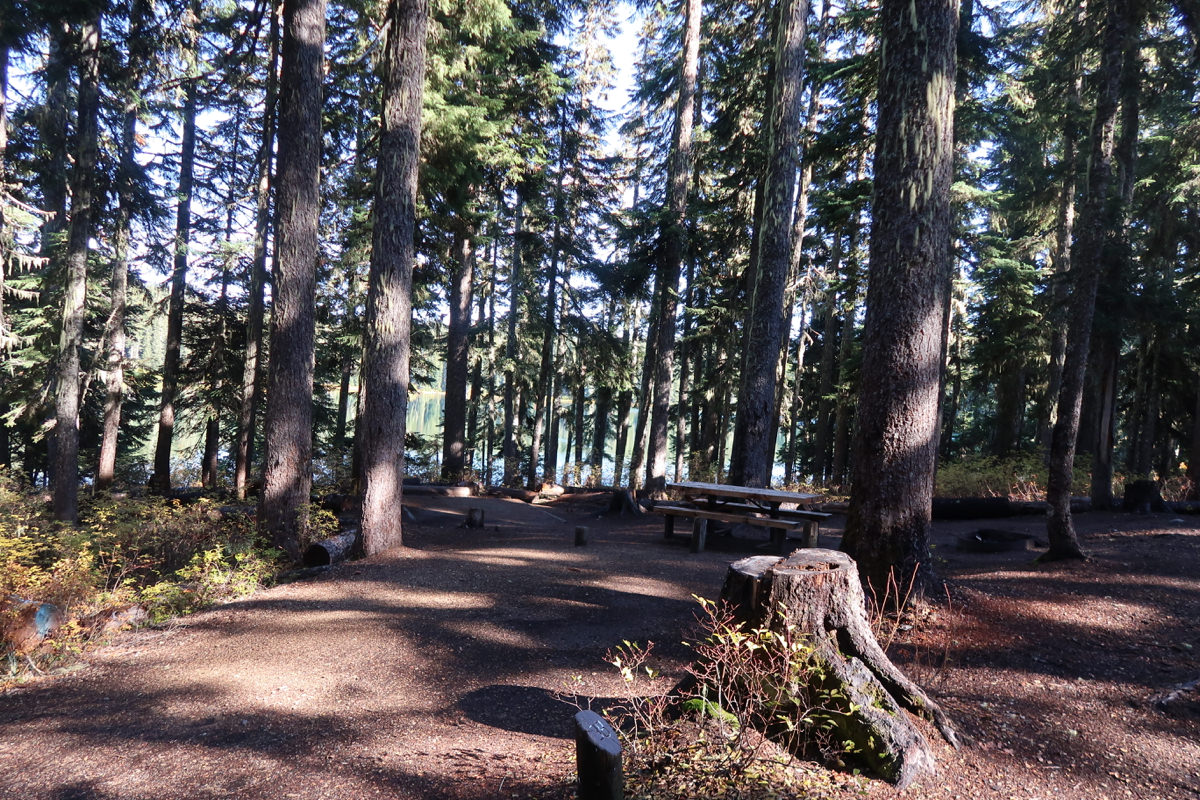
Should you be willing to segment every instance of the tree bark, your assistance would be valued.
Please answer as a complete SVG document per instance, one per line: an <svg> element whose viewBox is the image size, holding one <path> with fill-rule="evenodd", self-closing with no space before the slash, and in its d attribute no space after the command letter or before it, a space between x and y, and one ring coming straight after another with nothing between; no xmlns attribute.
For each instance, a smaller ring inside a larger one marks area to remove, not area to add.
<svg viewBox="0 0 1200 800"><path fill-rule="evenodd" d="M367 306L366 353L364 360L365 396L362 443L364 487L362 521L363 550L369 555L402 545L401 508L410 359L411 297L423 86L426 62L427 0L391 0L387 8L388 34L385 48L383 108L375 203L375 221Z"/></svg>
<svg viewBox="0 0 1200 800"><path fill-rule="evenodd" d="M679 279L687 244L688 183L692 173L694 156L692 144L696 109L702 0L686 0L682 54L672 143L667 176L667 207L661 234L662 260L659 265L657 287L659 297L657 318L651 322L657 330L653 376L653 396L649 428L649 456L646 473L647 487L654 491L661 491L666 481L669 415L674 360Z"/></svg>
<svg viewBox="0 0 1200 800"><path fill-rule="evenodd" d="M240 501L245 499L252 455L256 414L260 399L264 318L264 293L270 220L270 201L276 120L276 66L278 53L279 25L278 15L272 10L268 32L268 56L262 137L258 158L257 204L254 249L247 300L246 344L239 407L235 461L235 494Z"/></svg>
<svg viewBox="0 0 1200 800"><path fill-rule="evenodd" d="M173 261L167 319L166 346L164 358L157 438L152 479L152 488L165 496L171 489L171 454L175 421L175 403L178 387L178 376L181 358L183 319L191 228L191 206L194 179L197 100L199 78L192 76L187 79L182 117L183 126L178 183L176 193L177 200L176 227L173 245ZM191 59L195 60L198 43L198 6L194 2L189 9L190 20L186 25L186 36Z"/></svg>
<svg viewBox="0 0 1200 800"><path fill-rule="evenodd" d="M66 260L66 279L55 404L55 451L53 497L53 510L55 519L74 522L78 515L79 464L80 352L83 336L89 243L93 228L94 176L98 146L99 88L101 21L100 7L96 6L81 27L77 62L79 75L76 158L72 177L71 214Z"/></svg>
<svg viewBox="0 0 1200 800"><path fill-rule="evenodd" d="M1113 235L1115 224L1109 201L1114 135L1117 117L1122 61L1132 13L1130 0L1110 0L1105 4L1106 12L1096 105L1090 141L1088 181L1075 243L1071 255L1072 292L1062 382L1057 405L1057 417L1052 433L1047 493L1049 512L1047 527L1049 549L1042 560L1084 558L1073 524L1070 505L1076 444L1096 299L1102 267L1102 255L1105 244Z"/></svg>
<svg viewBox="0 0 1200 800"><path fill-rule="evenodd" d="M757 273L754 277L752 315L747 321L750 345L739 392L730 475L731 483L752 486L769 486L775 454L773 438L778 360L783 338L783 301L791 265L795 187L802 122L804 59L808 0L789 0L781 6L775 40L775 77L771 117Z"/></svg>
<svg viewBox="0 0 1200 800"><path fill-rule="evenodd" d="M936 458L944 299L950 262L950 187L953 174L953 104L956 70L957 3L953 0L883 0L880 10L880 67L869 280L851 498L842 549L857 561L864 580L883 598L890 577L913 575L915 597L933 588L934 576L928 542Z"/></svg>
<svg viewBox="0 0 1200 800"><path fill-rule="evenodd" d="M503 401L503 435L502 456L504 464L502 482L505 487L515 485L519 475L518 452L519 447L516 420L516 381L517 341L519 306L522 288L522 264L524 197L518 192L513 231L508 302L509 306L506 333L504 364L505 383Z"/></svg>
<svg viewBox="0 0 1200 800"><path fill-rule="evenodd" d="M150 10L147 0L138 0L130 5L129 22L128 58L123 88L123 111L117 192L118 204L114 229L110 309L105 328L104 340L107 346L105 360L105 396L100 451L96 477L96 489L107 490L115 480L115 468L124 392L128 258L137 150L136 130L142 74L149 57L146 40Z"/></svg>
<svg viewBox="0 0 1200 800"><path fill-rule="evenodd" d="M444 411L442 480L457 481L462 479L466 468L465 454L466 448L465 435L469 368L472 292L475 264L474 232L472 224L462 221L460 230L456 233L453 260L454 268L450 277L449 310L446 363L446 386Z"/></svg>
<svg viewBox="0 0 1200 800"><path fill-rule="evenodd" d="M851 327L851 314L846 314L839 318L836 286L841 260L841 232L834 232L827 283L818 394L818 413L814 439L813 472L814 481L823 485L831 474L832 452L832 442L835 405L834 373L837 357L839 332L844 327ZM845 319L845 324L839 325L840 319Z"/></svg>
<svg viewBox="0 0 1200 800"><path fill-rule="evenodd" d="M311 487L315 277L319 248L322 83L325 33L325 0L284 0L281 80L279 100L278 182L276 200L276 255L273 272L273 300L265 432L265 461L259 517L259 528L296 561L301 557L300 543L307 531L307 509Z"/></svg>

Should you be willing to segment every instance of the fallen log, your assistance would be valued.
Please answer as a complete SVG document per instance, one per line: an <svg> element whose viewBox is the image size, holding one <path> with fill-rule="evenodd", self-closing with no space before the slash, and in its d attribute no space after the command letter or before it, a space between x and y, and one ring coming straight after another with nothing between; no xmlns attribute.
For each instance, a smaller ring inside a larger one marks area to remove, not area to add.
<svg viewBox="0 0 1200 800"><path fill-rule="evenodd" d="M904 710L932 721L950 744L958 746L957 733L944 711L890 661L871 632L856 564L848 555L837 551L816 548L799 550L785 558L758 556L736 561L729 567L721 596L735 617L750 628L765 627L788 635L775 638L781 643L800 635L810 637L802 653L811 661L799 672L815 685L799 688L793 696L814 698L820 708L790 708L792 715L815 714L845 750L837 756L844 763L857 766L902 788L935 769L930 744Z"/></svg>
<svg viewBox="0 0 1200 800"><path fill-rule="evenodd" d="M336 536L313 543L305 551L302 558L303 567L314 567L327 566L347 558L355 546L358 536L358 530L350 530Z"/></svg>

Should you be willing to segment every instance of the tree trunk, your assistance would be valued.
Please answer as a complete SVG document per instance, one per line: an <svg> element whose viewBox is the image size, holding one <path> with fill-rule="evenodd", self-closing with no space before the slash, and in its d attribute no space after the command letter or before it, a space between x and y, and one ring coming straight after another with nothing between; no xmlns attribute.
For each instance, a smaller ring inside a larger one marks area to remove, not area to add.
<svg viewBox="0 0 1200 800"><path fill-rule="evenodd" d="M656 328L652 407L650 411L649 440L649 457L646 473L647 486L653 491L661 491L666 481L669 415L674 360L679 277L687 245L688 182L692 174L694 159L692 144L695 118L702 0L686 0L682 54L672 142L667 177L667 207L661 234L662 261L659 266L656 284L658 294L657 317L650 322Z"/></svg>
<svg viewBox="0 0 1200 800"><path fill-rule="evenodd" d="M791 264L795 187L802 122L804 59L808 0L789 0L781 7L775 39L775 76L771 114L758 263L751 316L747 321L750 343L739 392L730 475L731 483L752 486L769 486L775 454L770 434L773 430L779 352L785 335L782 322L784 294Z"/></svg>
<svg viewBox="0 0 1200 800"><path fill-rule="evenodd" d="M1087 189L1080 216L1081 222L1071 256L1072 291L1062 383L1057 405L1057 417L1052 434L1047 494L1049 551L1041 557L1045 560L1083 558L1071 516L1070 503L1074 461L1089 348L1105 243L1113 234L1115 225L1109 201L1114 134L1117 116L1122 60L1132 14L1129 0L1109 0L1104 30L1096 107L1091 135Z"/></svg>
<svg viewBox="0 0 1200 800"><path fill-rule="evenodd" d="M175 418L175 405L181 356L183 320L191 227L191 206L194 178L198 77L191 76L186 83L182 120L183 124L177 197L176 229L173 245L173 261L167 319L166 345L162 375L162 387L152 480L153 489L164 495L171 491L171 456ZM193 22L186 27L190 58L194 58L199 37L195 27L199 22L198 17L193 16ZM191 11L195 16L197 8L194 3Z"/></svg>
<svg viewBox="0 0 1200 800"><path fill-rule="evenodd" d="M870 251L870 269L851 498L842 548L857 561L864 580L883 598L890 577L913 575L915 597L933 588L934 576L928 542L937 447L938 404L941 370L944 294L952 261L950 191L953 174L953 104L956 69L957 3L953 0L884 0L879 11L882 36Z"/></svg>
<svg viewBox="0 0 1200 800"><path fill-rule="evenodd" d="M362 431L364 484L362 526L363 550L369 555L402 545L401 509L410 360L411 298L421 126L422 96L426 63L427 0L391 0L387 9L388 34L385 49L382 126L378 162L372 256L368 293L366 351L364 362L365 400Z"/></svg>
<svg viewBox="0 0 1200 800"><path fill-rule="evenodd" d="M307 530L307 509L311 487L315 277L319 246L322 81L325 32L325 0L284 0L284 10L279 115L278 181L276 199L276 254L273 273L273 302L265 432L265 461L259 517L259 528L296 561L301 557L300 544Z"/></svg>
<svg viewBox="0 0 1200 800"><path fill-rule="evenodd" d="M519 472L518 457L518 443L516 419L516 392L517 326L519 311L519 299L521 295L524 198L519 191L515 212L508 300L509 306L506 333L504 364L505 384L503 402L504 417L502 455L504 466L502 481L503 486L511 486L516 483Z"/></svg>
<svg viewBox="0 0 1200 800"><path fill-rule="evenodd" d="M647 332L641 379L637 401L637 416L634 439L628 474L628 488L635 493L642 484L643 466L645 462L647 434L649 427L652 384L657 356L657 340L658 330L655 325L658 315L658 306L660 298L656 295L652 300Z"/></svg>
<svg viewBox="0 0 1200 800"><path fill-rule="evenodd" d="M852 334L852 310L840 318L846 321L839 326L837 294L835 284L840 269L841 251L841 232L834 232L831 250L829 274L827 278L826 298L818 394L818 413L814 438L813 477L818 484L824 484L831 474L832 440L835 405L834 373L835 369L839 331L844 328L851 329L845 332Z"/></svg>
<svg viewBox="0 0 1200 800"><path fill-rule="evenodd" d="M53 511L56 519L73 522L77 519L80 390L80 349L83 337L89 243L93 228L94 174L98 147L99 79L101 16L98 5L80 28L78 63L79 78L76 156L72 179L71 216L66 259L66 279L55 404L55 452L53 498Z"/></svg>
<svg viewBox="0 0 1200 800"><path fill-rule="evenodd" d="M560 145L554 203L554 215L549 272L547 279L543 333L532 444L527 472L527 488L536 490L538 482L537 468L542 454L543 428L546 432L546 455L541 481L554 481L557 464L557 430L554 363L557 330L558 278L561 238L561 216L563 212L563 184L565 161L565 145ZM565 111L560 109L560 132L565 131ZM551 453L551 440L555 452Z"/></svg>
<svg viewBox="0 0 1200 800"><path fill-rule="evenodd" d="M1039 441L1046 450L1050 447L1052 429L1057 420L1057 399L1061 388L1063 364L1067 345L1067 329L1066 308L1068 300L1068 285L1071 266L1071 246L1075 221L1075 204L1078 181L1078 154L1077 141L1082 137L1078 130L1082 88L1082 62L1077 58L1073 61L1075 74L1072 82L1062 128L1063 149L1061 186L1056 217L1054 253L1052 259L1054 273L1051 278L1051 305L1048 315L1051 333L1050 359L1043 427L1039 435Z"/></svg>
<svg viewBox="0 0 1200 800"><path fill-rule="evenodd" d="M235 494L240 501L245 499L252 455L256 414L260 399L264 318L264 291L266 280L267 243L271 218L270 205L272 170L276 122L276 66L278 53L279 31L278 15L272 10L268 32L268 59L262 135L258 157L257 205L254 247L247 301L246 346L239 406L235 463Z"/></svg>
<svg viewBox="0 0 1200 800"><path fill-rule="evenodd" d="M110 309L105 328L104 340L107 345L105 367L105 396L100 453L96 477L96 489L107 490L113 484L124 392L124 375L126 340L125 318L126 314L128 274L128 256L136 164L135 155L137 149L136 128L142 72L149 57L145 51L150 10L146 0L139 0L130 6L129 21L128 63L122 100L124 104L117 190L118 204L114 230Z"/></svg>
<svg viewBox="0 0 1200 800"><path fill-rule="evenodd" d="M450 277L449 316L447 339L442 471L442 480L457 481L462 479L466 468L465 453L466 449L465 436L469 367L472 291L475 263L474 230L471 224L463 221L455 239L453 261L454 267Z"/></svg>
<svg viewBox="0 0 1200 800"><path fill-rule="evenodd" d="M1193 387L1196 392L1196 398L1191 425L1190 448L1188 452L1187 469L1187 476L1190 481L1190 490L1188 494L1188 500L1200 501L1200 376L1194 376L1192 380Z"/></svg>
<svg viewBox="0 0 1200 800"><path fill-rule="evenodd" d="M811 682L792 695L810 696L812 708L781 709L781 713L811 713L829 726L828 733L839 743L850 743L841 756L842 760L903 787L934 771L933 756L926 738L904 712L908 711L932 721L948 742L957 747L957 733L944 711L889 660L871 631L856 563L844 553L819 548L801 549L785 559L767 556L749 557L730 565L721 596L736 618L750 628L768 627L778 635L772 641L784 646L804 636L800 651L810 660L799 672Z"/></svg>

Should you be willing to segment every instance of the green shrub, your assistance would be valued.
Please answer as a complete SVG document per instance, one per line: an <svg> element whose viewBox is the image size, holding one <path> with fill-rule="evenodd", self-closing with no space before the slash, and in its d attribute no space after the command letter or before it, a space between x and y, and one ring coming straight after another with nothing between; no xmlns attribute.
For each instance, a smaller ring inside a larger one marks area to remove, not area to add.
<svg viewBox="0 0 1200 800"><path fill-rule="evenodd" d="M81 645L86 633L76 621L103 609L135 603L143 604L154 622L248 594L269 581L280 565L278 551L259 541L250 515L225 512L206 499L187 505L158 497L128 498L103 494L81 499L79 525L73 526L52 520L44 500L8 472L0 468L0 596L56 604L68 620L34 655L43 665L58 662ZM315 532L327 532L332 516L314 513ZM15 676L13 664L21 665L10 656L10 678Z"/></svg>
<svg viewBox="0 0 1200 800"><path fill-rule="evenodd" d="M965 456L953 461L939 464L935 480L935 495L941 497L1008 497L1014 500L1028 501L1044 499L1048 472L1043 453L1019 453L1004 457L976 455ZM1090 492L1090 474L1085 457L1078 457L1075 463L1072 494L1085 495Z"/></svg>

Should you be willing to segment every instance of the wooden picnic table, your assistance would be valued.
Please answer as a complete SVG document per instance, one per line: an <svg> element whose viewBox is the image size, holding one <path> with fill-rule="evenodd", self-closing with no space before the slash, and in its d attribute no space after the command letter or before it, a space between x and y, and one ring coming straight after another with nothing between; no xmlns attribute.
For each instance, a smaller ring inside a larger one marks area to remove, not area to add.
<svg viewBox="0 0 1200 800"><path fill-rule="evenodd" d="M686 481L666 484L666 489L678 491L687 499L694 502L698 500L715 504L736 500L778 509L783 503L794 503L800 506L807 506L823 498L819 494L725 484Z"/></svg>
<svg viewBox="0 0 1200 800"><path fill-rule="evenodd" d="M665 534L669 539L673 534L675 517L689 518L693 521L692 550L698 552L704 549L708 521L754 525L771 529L772 548L782 553L786 549L788 533L804 529L806 546L816 547L819 533L819 521L830 515L802 508L822 499L818 494L703 482L666 483L666 488L684 496L682 504L658 504L654 510L665 516ZM781 509L785 503L797 508Z"/></svg>

